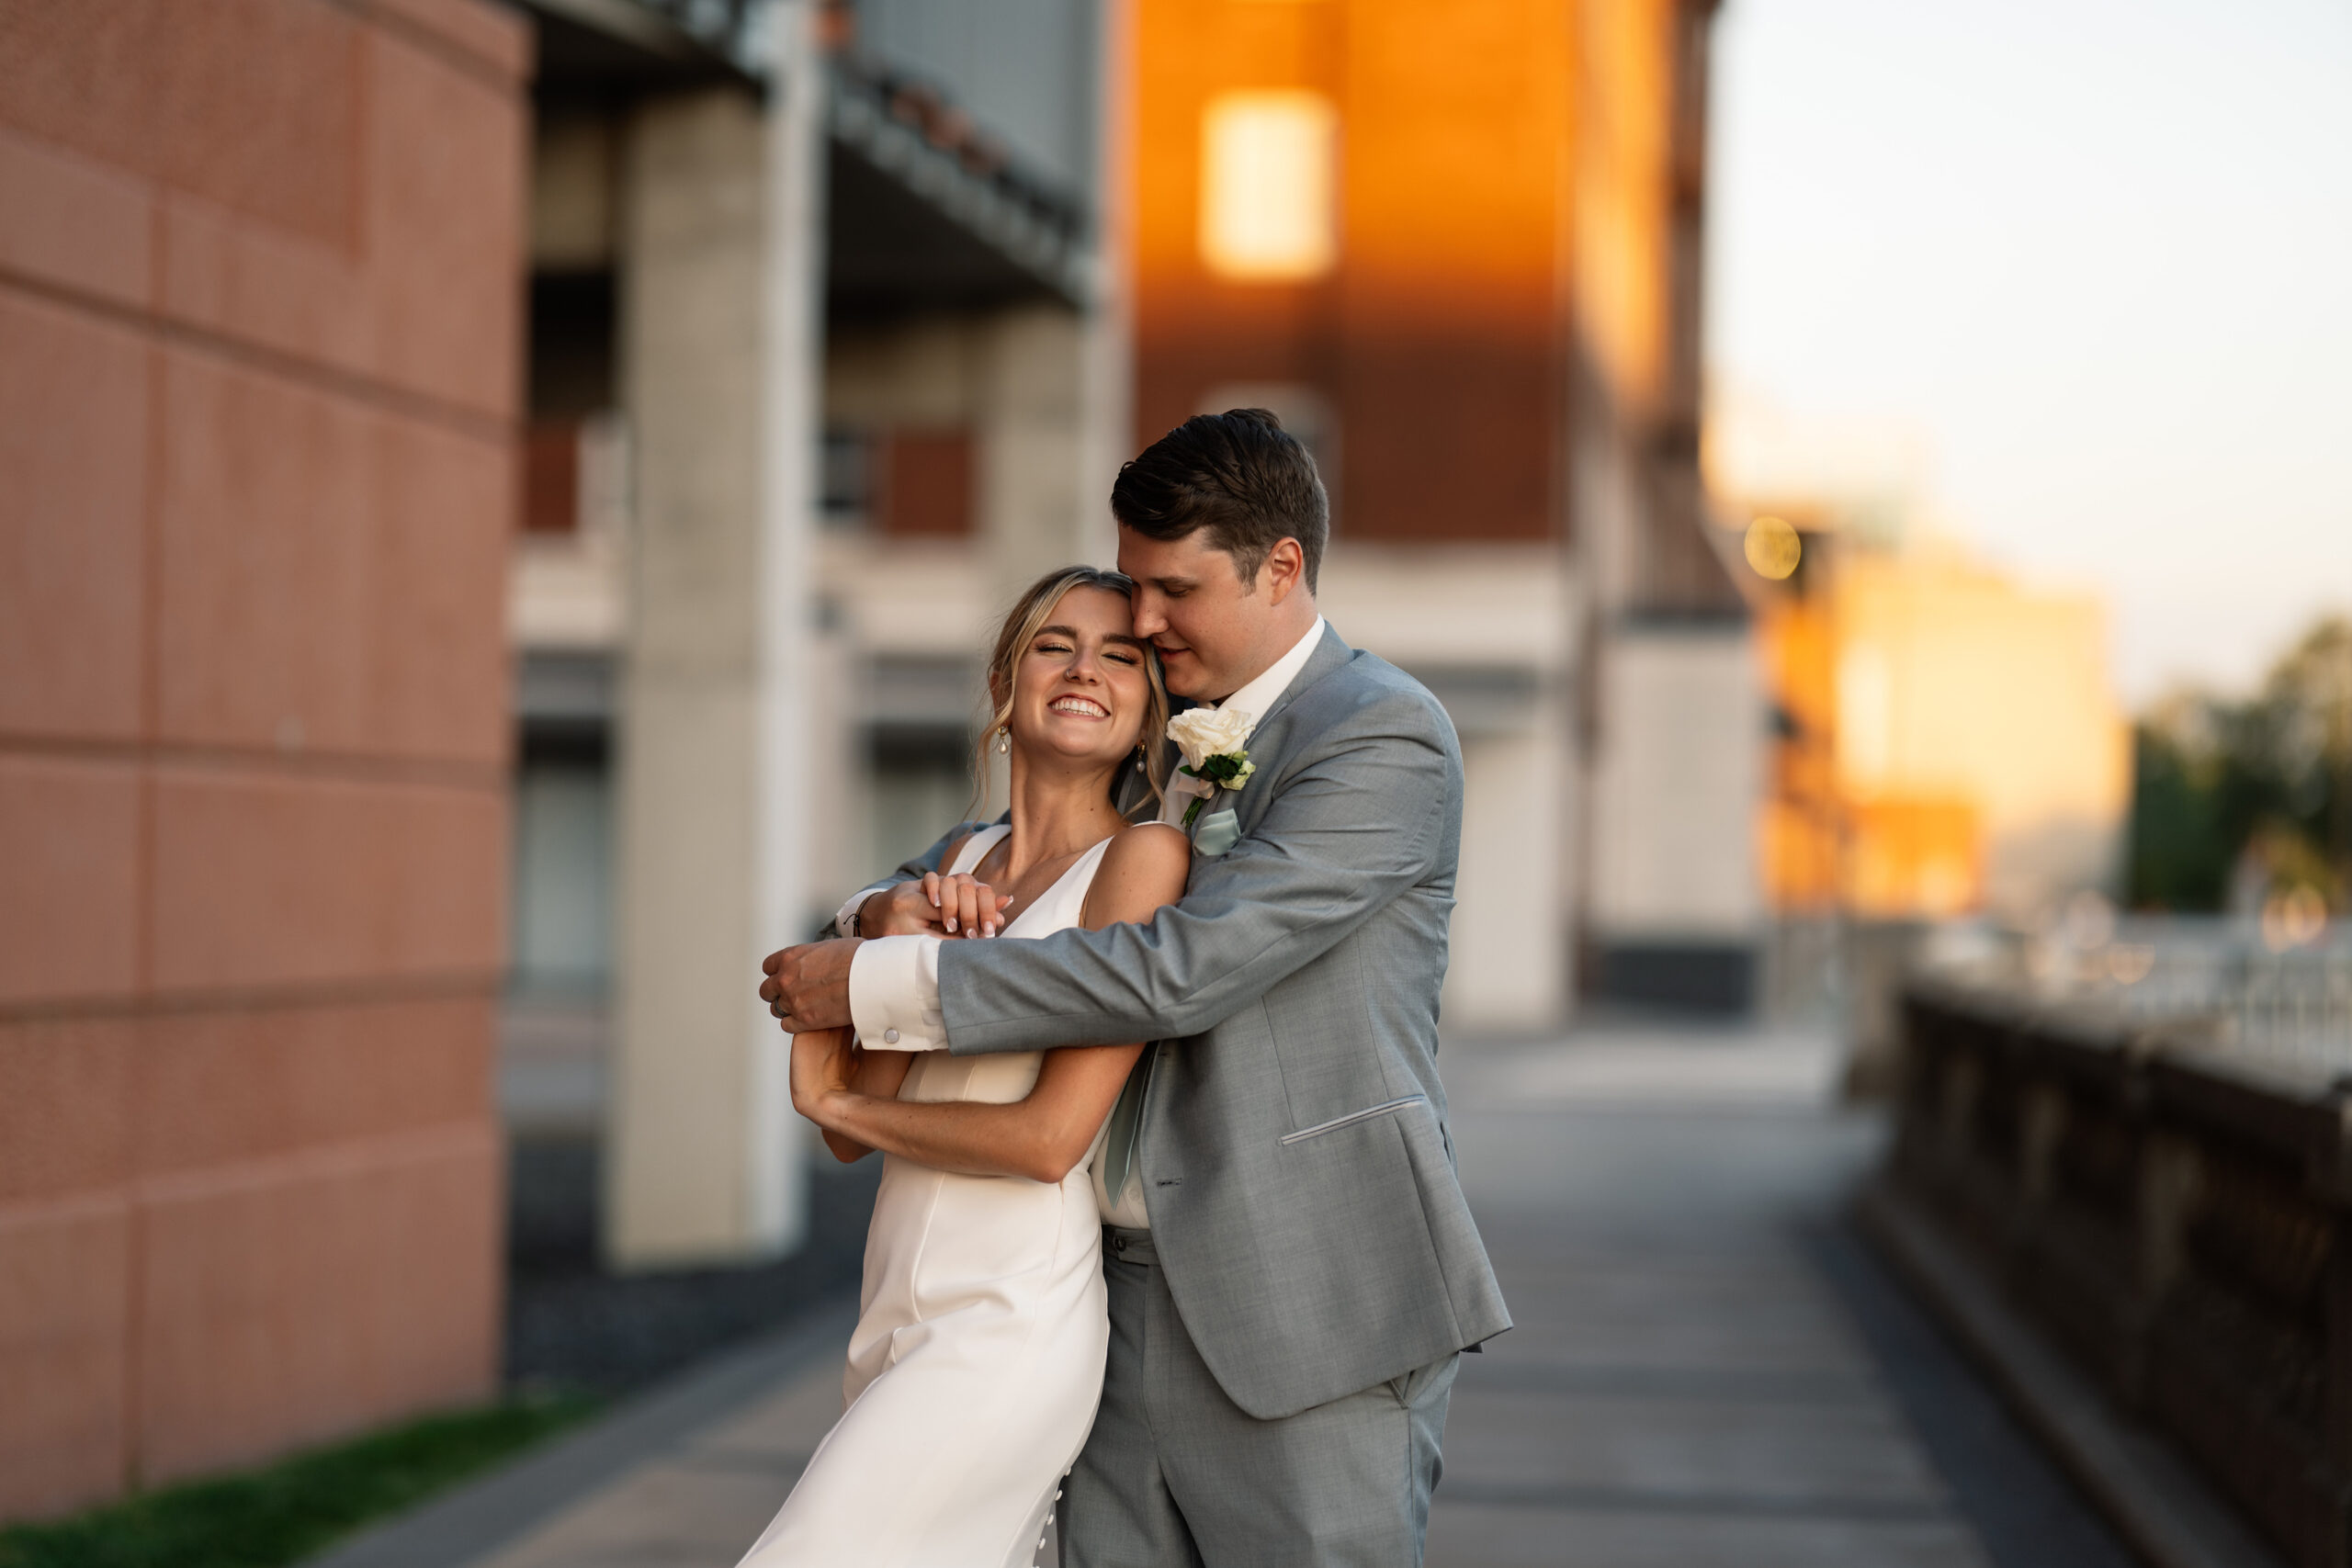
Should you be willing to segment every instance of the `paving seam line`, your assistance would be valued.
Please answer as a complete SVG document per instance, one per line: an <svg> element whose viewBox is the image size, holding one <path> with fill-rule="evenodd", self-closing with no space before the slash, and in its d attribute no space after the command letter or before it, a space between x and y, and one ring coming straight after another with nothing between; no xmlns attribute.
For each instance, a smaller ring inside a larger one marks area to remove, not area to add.
<svg viewBox="0 0 2352 1568"><path fill-rule="evenodd" d="M1973 1359L1989 1374L2001 1394L2138 1553L2156 1568L2285 1568L2283 1561L2252 1535L2204 1482L2147 1434L2133 1429L2111 1412L2090 1381L2066 1362L1976 1274L1956 1248L1917 1208L1883 1179L1871 1183L1856 1205L1860 1229Z"/></svg>
<svg viewBox="0 0 2352 1568"><path fill-rule="evenodd" d="M609 1413L494 1472L345 1540L303 1564L301 1568L462 1568L496 1551L559 1512L817 1365L823 1358L841 1354L855 1320L856 1298L846 1295L807 1312L789 1328L728 1348L631 1398Z"/></svg>

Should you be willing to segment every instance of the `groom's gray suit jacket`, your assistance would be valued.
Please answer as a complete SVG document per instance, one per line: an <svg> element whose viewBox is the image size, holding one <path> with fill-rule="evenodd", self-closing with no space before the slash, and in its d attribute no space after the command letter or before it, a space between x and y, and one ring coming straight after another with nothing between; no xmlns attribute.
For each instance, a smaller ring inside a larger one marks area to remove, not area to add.
<svg viewBox="0 0 2352 1568"><path fill-rule="evenodd" d="M1329 631L1248 742L1256 775L1203 809L1236 811L1242 837L1225 855L1194 854L1186 895L1148 924L1060 931L1031 942L947 942L940 954L940 994L951 1051L960 1055L1081 1043L1160 1040L1136 1145L1156 1250L1186 1328L1226 1393L1253 1417L1282 1417L1400 1375L1506 1330L1510 1321L1457 1179L1435 1056L1462 813L1463 776L1457 739L1444 710L1420 683ZM902 874L933 869L946 840Z"/></svg>

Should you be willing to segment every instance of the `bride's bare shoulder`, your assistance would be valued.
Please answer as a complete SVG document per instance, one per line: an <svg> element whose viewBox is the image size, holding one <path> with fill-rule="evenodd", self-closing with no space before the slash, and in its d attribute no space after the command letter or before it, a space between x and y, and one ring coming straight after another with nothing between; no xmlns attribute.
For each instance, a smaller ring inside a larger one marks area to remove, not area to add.
<svg viewBox="0 0 2352 1568"><path fill-rule="evenodd" d="M1176 825L1153 820L1128 825L1114 835L1106 854L1106 863L1114 859L1140 867L1173 868L1181 873L1189 869L1191 841L1182 829Z"/></svg>
<svg viewBox="0 0 2352 1568"><path fill-rule="evenodd" d="M1148 920L1154 910L1182 897L1190 867L1191 843L1183 832L1170 825L1153 822L1125 827L1112 838L1087 897L1086 919L1089 924Z"/></svg>

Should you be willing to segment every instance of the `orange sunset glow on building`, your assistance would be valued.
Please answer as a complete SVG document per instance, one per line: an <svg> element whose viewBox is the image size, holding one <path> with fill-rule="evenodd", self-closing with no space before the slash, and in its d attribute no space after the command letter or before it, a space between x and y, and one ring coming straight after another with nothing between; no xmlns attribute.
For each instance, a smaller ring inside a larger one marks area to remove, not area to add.
<svg viewBox="0 0 2352 1568"><path fill-rule="evenodd" d="M1137 445L1201 410L1268 406L1313 448L1333 495L1335 549L1323 598L1342 631L1423 677L1455 713L1473 804L1456 940L1474 976L1458 988L1470 1016L1515 1024L1558 1016L1572 991L1692 984L1731 1000L1747 995L1758 912L1752 843L1760 725L1745 608L1706 527L1697 463L1700 275L1708 30L1714 6L1700 0L1466 0L1437 7L1376 0L1146 1L1132 11L1127 180ZM1561 906L1532 931L1480 915L1510 879L1557 870Z"/></svg>
<svg viewBox="0 0 2352 1568"><path fill-rule="evenodd" d="M1143 5L1136 13L1132 228L1139 438L1167 428L1229 387L1285 389L1317 439L1351 538L1551 539L1564 532L1567 425L1578 349L1590 357L1609 400L1637 417L1671 418L1668 366L1679 349L1673 259L1678 56L1699 39L1705 8L1663 0L1576 4L1478 0L1440 7L1327 0L1228 0L1205 6Z"/></svg>
<svg viewBox="0 0 2352 1568"><path fill-rule="evenodd" d="M2105 609L2092 594L2019 584L1945 540L1877 540L1842 525L1836 505L1781 502L1777 513L1798 520L1804 545L1798 570L1761 595L1758 640L1777 731L1759 843L1768 901L1783 915L1803 918L1841 910L1862 920L1917 921L1987 914L2022 924L2071 894L2101 886L2112 865L2128 786L2125 727L2107 675Z"/></svg>

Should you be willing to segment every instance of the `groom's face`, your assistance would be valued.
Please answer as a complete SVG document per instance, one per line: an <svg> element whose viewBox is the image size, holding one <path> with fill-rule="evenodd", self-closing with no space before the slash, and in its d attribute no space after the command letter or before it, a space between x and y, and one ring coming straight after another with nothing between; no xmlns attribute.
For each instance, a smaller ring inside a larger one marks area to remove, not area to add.
<svg viewBox="0 0 2352 1568"><path fill-rule="evenodd" d="M1119 526L1118 569L1136 581L1133 604L1136 634L1149 640L1159 653L1168 691L1198 701L1222 701L1272 662L1263 656L1273 623L1276 601L1265 591L1268 572L1261 570L1256 581L1244 582L1229 552L1211 547L1205 528L1176 540L1156 540L1124 525Z"/></svg>

